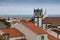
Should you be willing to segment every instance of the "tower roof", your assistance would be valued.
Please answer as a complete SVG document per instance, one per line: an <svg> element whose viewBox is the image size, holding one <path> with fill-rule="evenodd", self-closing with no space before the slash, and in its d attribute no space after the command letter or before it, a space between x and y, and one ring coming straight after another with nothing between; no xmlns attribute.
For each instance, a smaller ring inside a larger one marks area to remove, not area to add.
<svg viewBox="0 0 60 40"><path fill-rule="evenodd" d="M34 9L34 12L42 12L42 7L41 9L37 8L38 9Z"/></svg>

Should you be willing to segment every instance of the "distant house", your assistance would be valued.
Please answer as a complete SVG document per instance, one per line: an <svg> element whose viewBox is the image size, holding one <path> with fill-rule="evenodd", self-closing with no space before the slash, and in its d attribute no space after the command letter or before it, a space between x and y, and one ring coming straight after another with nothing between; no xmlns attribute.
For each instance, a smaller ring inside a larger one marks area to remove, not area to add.
<svg viewBox="0 0 60 40"><path fill-rule="evenodd" d="M44 17L43 24L46 29L47 28L60 28L60 17L46 17L45 19Z"/></svg>
<svg viewBox="0 0 60 40"><path fill-rule="evenodd" d="M49 34L48 35L48 40L60 40L60 39L57 38Z"/></svg>
<svg viewBox="0 0 60 40"><path fill-rule="evenodd" d="M15 26L16 29L20 31L24 34L26 39L29 40L59 40L59 39L47 33L47 32L35 25L31 22L27 22L25 23L19 23L16 25ZM43 36L43 37L42 38L42 36Z"/></svg>
<svg viewBox="0 0 60 40"><path fill-rule="evenodd" d="M27 22L23 23L19 23L16 25L15 26L16 29L20 31L24 34L26 39L29 40L48 40L48 37L46 32L32 23L30 22Z"/></svg>
<svg viewBox="0 0 60 40"><path fill-rule="evenodd" d="M14 28L1 28L0 30L0 34L3 38L3 40L16 40L21 39L25 39L25 37L21 32Z"/></svg>
<svg viewBox="0 0 60 40"><path fill-rule="evenodd" d="M7 28L9 26L5 25L5 23L0 21L0 28Z"/></svg>

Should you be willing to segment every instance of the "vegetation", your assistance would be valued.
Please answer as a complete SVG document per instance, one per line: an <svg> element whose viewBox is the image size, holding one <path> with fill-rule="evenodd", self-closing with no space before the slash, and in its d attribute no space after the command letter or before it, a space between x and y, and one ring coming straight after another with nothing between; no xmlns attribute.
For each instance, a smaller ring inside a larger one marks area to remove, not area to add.
<svg viewBox="0 0 60 40"><path fill-rule="evenodd" d="M1 22L6 22L6 19L0 19Z"/></svg>
<svg viewBox="0 0 60 40"><path fill-rule="evenodd" d="M7 25L7 28L10 28L11 25L10 22L7 22L6 19L0 19L1 22L4 22L5 25Z"/></svg>
<svg viewBox="0 0 60 40"><path fill-rule="evenodd" d="M5 22L5 25L9 26L6 28L10 28L11 25L10 22Z"/></svg>

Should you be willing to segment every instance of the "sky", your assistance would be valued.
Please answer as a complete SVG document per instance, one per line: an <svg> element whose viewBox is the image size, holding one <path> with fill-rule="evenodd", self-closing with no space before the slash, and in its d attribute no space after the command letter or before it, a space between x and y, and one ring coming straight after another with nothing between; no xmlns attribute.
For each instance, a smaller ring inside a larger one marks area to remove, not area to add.
<svg viewBox="0 0 60 40"><path fill-rule="evenodd" d="M33 10L34 12L34 8L42 8L44 13L45 9L46 9L47 14L50 15L60 15L60 0L0 0L0 15L33 15L34 14Z"/></svg>

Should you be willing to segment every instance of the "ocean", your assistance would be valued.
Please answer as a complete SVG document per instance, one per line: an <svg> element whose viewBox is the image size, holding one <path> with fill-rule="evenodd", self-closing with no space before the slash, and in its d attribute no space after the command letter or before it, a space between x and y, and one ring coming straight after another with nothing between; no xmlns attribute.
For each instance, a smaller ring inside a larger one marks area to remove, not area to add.
<svg viewBox="0 0 60 40"><path fill-rule="evenodd" d="M34 16L32 15L0 15L0 17L12 17L17 18L17 17L21 18L32 17ZM48 15L48 17L60 17L60 15Z"/></svg>
<svg viewBox="0 0 60 40"><path fill-rule="evenodd" d="M0 17L11 17L18 18L16 17L22 18L29 17L33 17L33 15L0 15Z"/></svg>

